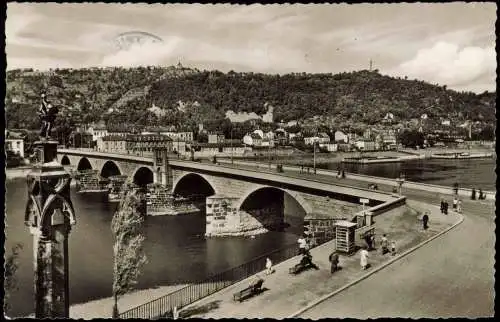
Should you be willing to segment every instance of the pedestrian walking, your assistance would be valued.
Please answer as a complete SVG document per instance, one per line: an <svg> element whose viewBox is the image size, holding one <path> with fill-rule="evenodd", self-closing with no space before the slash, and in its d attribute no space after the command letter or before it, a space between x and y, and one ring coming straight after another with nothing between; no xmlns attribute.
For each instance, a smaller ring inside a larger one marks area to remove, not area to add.
<svg viewBox="0 0 500 322"><path fill-rule="evenodd" d="M376 249L375 244L375 235L373 232L370 236L372 250L375 250Z"/></svg>
<svg viewBox="0 0 500 322"><path fill-rule="evenodd" d="M396 245L395 241L391 241L391 255L394 256L396 255Z"/></svg>
<svg viewBox="0 0 500 322"><path fill-rule="evenodd" d="M301 165L301 171L299 172L303 173L304 171L304 165Z"/></svg>
<svg viewBox="0 0 500 322"><path fill-rule="evenodd" d="M444 214L447 215L448 215L448 210L449 206L448 201L445 200L444 203Z"/></svg>
<svg viewBox="0 0 500 322"><path fill-rule="evenodd" d="M337 176L337 178L341 178L341 171L342 170L338 169Z"/></svg>
<svg viewBox="0 0 500 322"><path fill-rule="evenodd" d="M369 254L365 247L363 247L360 252L360 264L362 269L365 270L368 268L368 260Z"/></svg>
<svg viewBox="0 0 500 322"><path fill-rule="evenodd" d="M341 176L343 180L344 179L346 178L345 171L346 170L342 170Z"/></svg>
<svg viewBox="0 0 500 322"><path fill-rule="evenodd" d="M459 199L457 205L457 212L461 214L462 212L462 200Z"/></svg>
<svg viewBox="0 0 500 322"><path fill-rule="evenodd" d="M381 240L382 254L384 255L389 252L388 245L388 240L385 233L382 237Z"/></svg>
<svg viewBox="0 0 500 322"><path fill-rule="evenodd" d="M474 188L472 188L471 198L472 200L476 200L476 189Z"/></svg>
<svg viewBox="0 0 500 322"><path fill-rule="evenodd" d="M480 187L479 192L479 198L477 199L482 200L486 199L486 197L483 193L482 189Z"/></svg>
<svg viewBox="0 0 500 322"><path fill-rule="evenodd" d="M423 225L423 229L426 230L428 229L428 224L429 218L427 213L425 213L422 218Z"/></svg>
<svg viewBox="0 0 500 322"><path fill-rule="evenodd" d="M455 211L457 210L458 198L459 197L455 196L452 203L453 210Z"/></svg>
<svg viewBox="0 0 500 322"><path fill-rule="evenodd" d="M334 252L330 254L329 259L329 260L331 264L331 274L338 270L339 257L335 250Z"/></svg>
<svg viewBox="0 0 500 322"><path fill-rule="evenodd" d="M372 249L372 243L371 236L367 234L365 234L364 238L368 252L369 251Z"/></svg>
<svg viewBox="0 0 500 322"><path fill-rule="evenodd" d="M441 198L440 207L441 214L444 214L444 202L443 198Z"/></svg>
<svg viewBox="0 0 500 322"><path fill-rule="evenodd" d="M299 246L299 254L305 254L307 249L307 243L305 233L303 236L299 238L297 242L298 242Z"/></svg>
<svg viewBox="0 0 500 322"><path fill-rule="evenodd" d="M269 275L273 273L274 271L272 267L273 266L272 264L272 260L271 262L270 258L266 258L266 275Z"/></svg>

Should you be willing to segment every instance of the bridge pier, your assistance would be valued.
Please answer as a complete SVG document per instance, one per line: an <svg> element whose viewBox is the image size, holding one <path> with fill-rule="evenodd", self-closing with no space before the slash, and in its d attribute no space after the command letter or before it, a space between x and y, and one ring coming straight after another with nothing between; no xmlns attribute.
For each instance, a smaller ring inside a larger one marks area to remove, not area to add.
<svg viewBox="0 0 500 322"><path fill-rule="evenodd" d="M153 173L154 183L158 183L163 185L167 187L172 187L172 176L169 165L167 153L167 149L155 149L153 159L153 166L154 170Z"/></svg>
<svg viewBox="0 0 500 322"><path fill-rule="evenodd" d="M111 202L118 202L120 201L123 194L125 188L125 184L127 180L127 176L125 175L114 175L116 176L111 176L107 179L109 179L108 190L109 188L108 200Z"/></svg>
<svg viewBox="0 0 500 322"><path fill-rule="evenodd" d="M76 186L77 188L77 192L104 192L108 191L107 182L99 175L98 170L88 169L90 170L78 170L75 175Z"/></svg>
<svg viewBox="0 0 500 322"><path fill-rule="evenodd" d="M183 198L176 198L173 194L171 188L162 184L157 183L153 183L147 185L146 204L146 213L148 216L177 215L195 213L197 213L201 210L195 206L189 199Z"/></svg>
<svg viewBox="0 0 500 322"><path fill-rule="evenodd" d="M279 230L284 224L284 219L283 206L278 203L270 205L265 208L246 210L242 209L238 209L238 205L240 198L236 197L231 197L223 195L213 195L206 198L206 231L205 236L209 237L224 236L248 236L262 234L272 230Z"/></svg>

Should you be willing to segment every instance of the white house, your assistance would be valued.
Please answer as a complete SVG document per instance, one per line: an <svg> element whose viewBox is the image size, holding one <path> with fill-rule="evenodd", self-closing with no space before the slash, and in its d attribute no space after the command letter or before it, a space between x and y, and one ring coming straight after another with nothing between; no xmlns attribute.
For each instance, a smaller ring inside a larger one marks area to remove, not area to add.
<svg viewBox="0 0 500 322"><path fill-rule="evenodd" d="M366 151L371 151L375 150L375 142L367 139L360 139L355 141L355 145L359 150Z"/></svg>
<svg viewBox="0 0 500 322"><path fill-rule="evenodd" d="M348 143L349 141L348 137L344 132L340 131L336 131L334 135L335 139L333 140L336 142L341 142Z"/></svg>
<svg viewBox="0 0 500 322"><path fill-rule="evenodd" d="M7 137L5 140L5 149L19 155L20 157L24 158L24 140L22 137L8 133L11 135L7 135Z"/></svg>
<svg viewBox="0 0 500 322"><path fill-rule="evenodd" d="M325 149L329 152L334 152L338 151L338 144L334 143L323 143L319 144L320 148L324 148Z"/></svg>
<svg viewBox="0 0 500 322"><path fill-rule="evenodd" d="M448 126L452 125L451 124L450 120L443 119L441 122L441 125Z"/></svg>
<svg viewBox="0 0 500 322"><path fill-rule="evenodd" d="M253 133L245 135L243 138L243 143L248 146L254 146L258 147L263 146L263 137L258 133L255 132L258 131L263 132L259 130L257 130L253 132ZM266 140L267 142L269 141L267 140ZM266 144L269 145L269 143Z"/></svg>

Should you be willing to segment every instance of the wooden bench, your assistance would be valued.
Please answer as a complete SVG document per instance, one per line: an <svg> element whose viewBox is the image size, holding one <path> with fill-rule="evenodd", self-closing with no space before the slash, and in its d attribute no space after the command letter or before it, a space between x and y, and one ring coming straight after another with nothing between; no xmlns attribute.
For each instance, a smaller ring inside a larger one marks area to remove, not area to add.
<svg viewBox="0 0 500 322"><path fill-rule="evenodd" d="M254 295L260 292L263 284L264 280L260 279L258 282L240 291L233 294L233 300L241 302L245 299Z"/></svg>

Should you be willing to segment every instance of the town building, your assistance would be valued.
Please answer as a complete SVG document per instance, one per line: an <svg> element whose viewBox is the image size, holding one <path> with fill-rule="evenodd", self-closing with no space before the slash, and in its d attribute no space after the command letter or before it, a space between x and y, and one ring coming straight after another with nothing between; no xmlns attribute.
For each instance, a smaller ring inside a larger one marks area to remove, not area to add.
<svg viewBox="0 0 500 322"><path fill-rule="evenodd" d="M135 153L140 152L152 152L156 149L160 148L161 149L166 149L168 153L173 151L173 140L169 137L164 135L154 134L149 135L133 135L126 137L129 144L130 150Z"/></svg>
<svg viewBox="0 0 500 322"><path fill-rule="evenodd" d="M338 145L337 143L333 143L329 142L331 143L323 143L319 144L319 147L323 149L325 149L329 152L334 152L338 151Z"/></svg>
<svg viewBox="0 0 500 322"><path fill-rule="evenodd" d="M235 157L242 156L248 151L252 151L252 149L246 146L240 142L225 142L221 143L194 143L191 148L194 152L194 158L201 157L203 158L216 156L217 157L229 157L233 156Z"/></svg>
<svg viewBox="0 0 500 322"><path fill-rule="evenodd" d="M266 104L265 102L264 107L267 107L267 111L262 117L263 122L266 123L273 123L273 113L274 107L267 103Z"/></svg>
<svg viewBox="0 0 500 322"><path fill-rule="evenodd" d="M274 140L277 145L282 145L280 146L287 145L288 143L288 137L287 133L284 129L280 128L275 131L275 133Z"/></svg>
<svg viewBox="0 0 500 322"><path fill-rule="evenodd" d="M225 135L219 132L208 133L208 142L209 144L213 144L224 143L225 139Z"/></svg>
<svg viewBox="0 0 500 322"><path fill-rule="evenodd" d="M10 131L6 131L5 137L5 150L13 152L13 153L18 155L23 158L24 158L24 138L21 134L14 132Z"/></svg>
<svg viewBox="0 0 500 322"><path fill-rule="evenodd" d="M173 141L182 141L187 143L191 143L194 139L193 132L189 131L182 132L166 131L162 131L158 134L170 137Z"/></svg>
<svg viewBox="0 0 500 322"><path fill-rule="evenodd" d="M243 143L248 146L253 146L258 147L262 146L263 138L261 134L255 131L253 133L247 134L243 137Z"/></svg>
<svg viewBox="0 0 500 322"><path fill-rule="evenodd" d="M382 120L382 123L389 123L389 124L394 122L395 121L395 117L394 117L393 113L389 113L391 112L387 113L386 114Z"/></svg>
<svg viewBox="0 0 500 322"><path fill-rule="evenodd" d="M96 143L97 139L105 136L108 135L108 131L105 124L104 120L102 120L97 123L90 124L87 128L87 132L92 135L92 140Z"/></svg>
<svg viewBox="0 0 500 322"><path fill-rule="evenodd" d="M348 152L352 151L352 147L351 144L342 142L338 142L340 143L337 143L337 150L343 152Z"/></svg>
<svg viewBox="0 0 500 322"><path fill-rule="evenodd" d="M359 139L355 141L355 145L359 150L364 151L372 151L376 150L375 143L376 142L368 139L366 139L362 138L364 139Z"/></svg>
<svg viewBox="0 0 500 322"><path fill-rule="evenodd" d="M336 131L334 134L334 141L340 143L340 142L347 143L349 142L349 138L348 137L344 132L340 131Z"/></svg>
<svg viewBox="0 0 500 322"><path fill-rule="evenodd" d="M127 136L123 135L107 135L103 137L97 139L97 149L99 152L118 153L128 153L129 149L127 138Z"/></svg>
<svg viewBox="0 0 500 322"><path fill-rule="evenodd" d="M139 135L132 135L130 134L125 136L119 135L108 135L97 140L97 147L98 151L114 153L119 153L136 154L146 152L152 152L158 148L165 149L169 152L173 152L173 142L171 138L167 136L157 134ZM184 146L184 151L186 150Z"/></svg>

